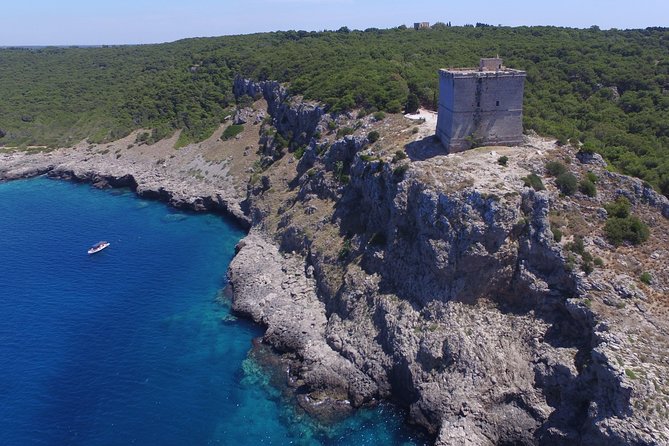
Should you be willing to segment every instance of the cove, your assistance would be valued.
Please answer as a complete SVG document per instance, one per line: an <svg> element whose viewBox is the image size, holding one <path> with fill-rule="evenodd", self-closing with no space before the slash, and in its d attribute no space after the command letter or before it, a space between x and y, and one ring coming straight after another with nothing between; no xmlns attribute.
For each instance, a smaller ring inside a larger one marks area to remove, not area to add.
<svg viewBox="0 0 669 446"><path fill-rule="evenodd" d="M234 246L244 234L234 224L218 216L182 213L157 202L139 200L131 191L94 189L85 185L39 178L0 184L0 430L3 445L141 445L271 444L338 445L425 444L425 440L404 426L402 414L388 406L358 411L353 417L331 426L322 426L295 410L270 386L264 371L247 356L253 339L263 334L260 327L232 316L221 291L226 286L226 269L234 254ZM88 247L101 240L112 242L109 248L92 256L85 254Z"/></svg>

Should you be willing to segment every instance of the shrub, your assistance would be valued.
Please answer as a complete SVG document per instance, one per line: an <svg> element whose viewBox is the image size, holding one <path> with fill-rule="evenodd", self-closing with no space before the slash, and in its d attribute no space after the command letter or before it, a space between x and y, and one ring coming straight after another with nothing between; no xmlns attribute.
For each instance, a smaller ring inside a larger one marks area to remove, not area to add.
<svg viewBox="0 0 669 446"><path fill-rule="evenodd" d="M339 138L343 137L347 135L350 135L354 133L354 129L350 127L345 127L340 129L339 129L336 134L336 137Z"/></svg>
<svg viewBox="0 0 669 446"><path fill-rule="evenodd" d="M593 272L594 268L592 263L590 262L584 262L581 266L582 271L587 275L589 275Z"/></svg>
<svg viewBox="0 0 669 446"><path fill-rule="evenodd" d="M594 144L590 141L586 141L579 149L579 153L587 155L591 155L596 152L596 145Z"/></svg>
<svg viewBox="0 0 669 446"><path fill-rule="evenodd" d="M374 143L374 142L378 141L379 137L380 137L379 132L375 131L370 131L367 137L370 143Z"/></svg>
<svg viewBox="0 0 669 446"><path fill-rule="evenodd" d="M277 149L282 149L288 146L289 145L289 141L280 134L278 133L274 135L274 139L275 145Z"/></svg>
<svg viewBox="0 0 669 446"><path fill-rule="evenodd" d="M584 242L583 243L583 238L578 236L574 238L574 241L568 244L567 247L569 250L578 254L583 255L585 251Z"/></svg>
<svg viewBox="0 0 669 446"><path fill-rule="evenodd" d="M557 228L553 228L555 229L551 229L555 242L559 243L561 241L563 234L561 230Z"/></svg>
<svg viewBox="0 0 669 446"><path fill-rule="evenodd" d="M596 257L594 260L594 265L598 267L603 267L604 265L604 261L600 257Z"/></svg>
<svg viewBox="0 0 669 446"><path fill-rule="evenodd" d="M541 179L542 178L537 175L538 174L532 173L527 176L522 178L526 187L532 187L533 189L538 191L545 190L545 187Z"/></svg>
<svg viewBox="0 0 669 446"><path fill-rule="evenodd" d="M407 158L407 154L402 150L397 150L399 151L396 151L393 157L392 162L395 163L399 161Z"/></svg>
<svg viewBox="0 0 669 446"><path fill-rule="evenodd" d="M624 218L616 217L609 218L606 223L604 229L605 234L613 244L617 246L622 244L625 240L635 245L641 244L648 239L650 232L648 226L636 217L634 216L628 216Z"/></svg>
<svg viewBox="0 0 669 446"><path fill-rule="evenodd" d="M641 274L640 279L641 281L647 285L650 285L652 281L652 277L649 272L645 272Z"/></svg>
<svg viewBox="0 0 669 446"><path fill-rule="evenodd" d="M579 184L579 189L581 193L590 197L594 197L597 195L597 191L596 187L594 183L588 179L583 179Z"/></svg>
<svg viewBox="0 0 669 446"><path fill-rule="evenodd" d="M344 165L343 161L340 160L335 163L334 170L334 175L340 182L344 173Z"/></svg>
<svg viewBox="0 0 669 446"><path fill-rule="evenodd" d="M508 158L507 156L500 156L497 161L499 165L503 166L507 166Z"/></svg>
<svg viewBox="0 0 669 446"><path fill-rule="evenodd" d="M578 180L571 172L565 172L558 175L556 179L556 184L561 192L565 195L569 196L576 192L578 185Z"/></svg>
<svg viewBox="0 0 669 446"><path fill-rule="evenodd" d="M351 252L352 247L350 239L346 239L343 243L341 248L339 251L338 256L338 260L342 261L346 259L349 255Z"/></svg>
<svg viewBox="0 0 669 446"><path fill-rule="evenodd" d="M419 128L418 127L414 127L412 130L412 134L417 134L419 132Z"/></svg>
<svg viewBox="0 0 669 446"><path fill-rule="evenodd" d="M583 262L591 263L593 262L593 258L591 253L587 251L585 251L581 254Z"/></svg>
<svg viewBox="0 0 669 446"><path fill-rule="evenodd" d="M330 131L334 131L337 127L337 125L336 121L332 120L333 121L328 121L328 122L327 126Z"/></svg>
<svg viewBox="0 0 669 446"><path fill-rule="evenodd" d="M623 196L618 196L614 202L604 205L610 219L612 217L621 218L627 218L630 214L631 204L627 198Z"/></svg>
<svg viewBox="0 0 669 446"><path fill-rule="evenodd" d="M303 156L305 152L306 148L306 146L300 146L294 151L293 155L295 159L300 160Z"/></svg>
<svg viewBox="0 0 669 446"><path fill-rule="evenodd" d="M545 168L549 175L557 177L559 175L567 172L567 168L562 162L558 161L550 161L546 163Z"/></svg>
<svg viewBox="0 0 669 446"><path fill-rule="evenodd" d="M373 114L373 118L377 121L381 121L381 120L385 119L386 115L383 111L378 111Z"/></svg>
<svg viewBox="0 0 669 446"><path fill-rule="evenodd" d="M398 166L393 170L393 174L394 176L397 180L401 180L408 169L408 164L403 164Z"/></svg>
<svg viewBox="0 0 669 446"><path fill-rule="evenodd" d="M361 154L359 158L365 162L368 162L375 161L379 160L378 155L377 157L374 153L371 153L367 154Z"/></svg>
<svg viewBox="0 0 669 446"><path fill-rule="evenodd" d="M586 175L586 178L590 181L595 184L598 182L599 178L596 174L591 171L588 171Z"/></svg>
<svg viewBox="0 0 669 446"><path fill-rule="evenodd" d="M234 138L244 130L244 126L242 125L230 125L230 126L226 128L221 137L222 140L228 140Z"/></svg>

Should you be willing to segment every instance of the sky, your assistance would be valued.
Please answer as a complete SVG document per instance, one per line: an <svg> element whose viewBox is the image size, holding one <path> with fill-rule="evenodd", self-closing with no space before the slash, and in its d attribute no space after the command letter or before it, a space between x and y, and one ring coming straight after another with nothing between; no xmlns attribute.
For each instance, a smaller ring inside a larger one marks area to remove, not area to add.
<svg viewBox="0 0 669 446"><path fill-rule="evenodd" d="M454 26L479 22L512 26L525 25L550 25L585 28L596 25L603 29L614 28L644 28L650 26L669 27L669 0L402 0L178 0L9 0L3 5L0 29L0 46L136 44L168 42L189 37L216 36L282 30L314 30L337 29L345 25L351 29L387 28L420 21L451 22Z"/></svg>

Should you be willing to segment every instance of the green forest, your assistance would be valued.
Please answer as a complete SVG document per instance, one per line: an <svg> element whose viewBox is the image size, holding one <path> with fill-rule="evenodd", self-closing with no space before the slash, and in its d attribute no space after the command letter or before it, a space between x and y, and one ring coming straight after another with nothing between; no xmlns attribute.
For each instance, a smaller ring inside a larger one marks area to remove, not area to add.
<svg viewBox="0 0 669 446"><path fill-rule="evenodd" d="M580 141L587 149L601 153L619 171L640 177L669 196L669 29L611 30L546 27L500 27L484 25L454 27L437 24L430 29L417 31L405 28L325 31L321 32L291 31L211 38L187 39L168 44L82 48L0 49L0 143L10 146L42 145L68 146L86 137L93 141L114 140L137 128L155 128L152 138L160 138L182 128L185 141L202 140L211 134L235 100L230 89L235 75L286 82L292 92L327 103L333 112L359 108L398 112L417 98L424 107L436 109L438 68L476 66L479 58L500 54L507 66L527 71L524 124L526 129L564 141Z"/></svg>

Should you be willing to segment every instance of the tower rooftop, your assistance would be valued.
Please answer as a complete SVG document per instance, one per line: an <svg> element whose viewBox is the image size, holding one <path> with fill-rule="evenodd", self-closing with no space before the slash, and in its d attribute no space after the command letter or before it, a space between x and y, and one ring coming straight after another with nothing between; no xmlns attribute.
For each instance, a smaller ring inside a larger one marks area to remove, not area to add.
<svg viewBox="0 0 669 446"><path fill-rule="evenodd" d="M457 76L470 76L474 75L479 77L505 75L522 75L526 73L521 70L511 69L504 66L501 58L497 57L498 58L481 58L479 68L444 68L439 71L444 72Z"/></svg>

